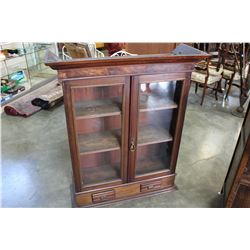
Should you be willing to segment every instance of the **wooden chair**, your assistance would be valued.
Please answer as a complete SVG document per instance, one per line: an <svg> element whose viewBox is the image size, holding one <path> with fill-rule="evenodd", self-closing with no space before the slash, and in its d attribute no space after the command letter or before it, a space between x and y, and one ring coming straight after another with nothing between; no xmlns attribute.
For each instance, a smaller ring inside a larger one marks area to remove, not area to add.
<svg viewBox="0 0 250 250"><path fill-rule="evenodd" d="M83 45L89 49L91 56L91 57L96 58L103 57L105 56L103 52L99 51L96 47L96 43L93 42L83 43L82 42L78 44Z"/></svg>
<svg viewBox="0 0 250 250"><path fill-rule="evenodd" d="M194 47L202 51L213 54L214 52L218 52L219 46L220 48L220 43L193 43L193 47Z"/></svg>
<svg viewBox="0 0 250 250"><path fill-rule="evenodd" d="M236 87L240 88L240 78L241 80L240 71L240 60L239 45L237 44L231 44L221 48L223 57L223 74L222 76L225 81L225 89L227 88L225 99L227 99L230 92L232 86L236 86ZM243 70L242 74L244 79L246 79L248 74L249 68L249 64L247 63L243 66Z"/></svg>
<svg viewBox="0 0 250 250"><path fill-rule="evenodd" d="M211 88L216 91L215 92L215 99L218 100L217 92L222 78L223 68L222 64L219 62L214 63L209 59L205 60L207 61L202 61L202 62L196 65L195 69L192 73L191 77L191 81L195 83L196 85L195 89L195 93L197 93L198 87L198 86L203 87L202 99L200 104L203 105L204 100L206 93L207 88ZM209 86L213 85L213 87Z"/></svg>
<svg viewBox="0 0 250 250"><path fill-rule="evenodd" d="M74 58L86 58L91 57L91 53L88 47L89 46L83 45L85 44L71 43L65 43L65 45L64 45L67 51L67 55L64 50L63 52L65 52L62 54L66 54L69 59L69 57Z"/></svg>
<svg viewBox="0 0 250 250"><path fill-rule="evenodd" d="M64 60L75 58L80 58L91 57L95 58L100 57L104 57L104 53L98 50L95 43L65 43L63 47L62 48L62 55Z"/></svg>

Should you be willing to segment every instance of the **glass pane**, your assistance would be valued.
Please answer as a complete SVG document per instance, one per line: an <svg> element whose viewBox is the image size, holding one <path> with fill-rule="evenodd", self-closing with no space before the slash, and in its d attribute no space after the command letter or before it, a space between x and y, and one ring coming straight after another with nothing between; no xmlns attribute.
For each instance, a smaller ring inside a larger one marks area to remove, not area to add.
<svg viewBox="0 0 250 250"><path fill-rule="evenodd" d="M84 185L98 184L102 182L106 182L119 179L121 178L120 167L120 150L115 150L113 151L107 151L107 152L91 154L81 155L81 173L82 181Z"/></svg>
<svg viewBox="0 0 250 250"><path fill-rule="evenodd" d="M136 171L136 175L147 174L157 171L169 169L170 159L170 148L169 144L173 139L171 133L171 126L173 111L179 106L174 102L175 86L175 82L151 82L153 83L140 84L139 111L138 133L137 148Z"/></svg>
<svg viewBox="0 0 250 250"><path fill-rule="evenodd" d="M1 62L0 60L0 75L2 79L4 77L9 75L8 74L7 68L4 61Z"/></svg>
<svg viewBox="0 0 250 250"><path fill-rule="evenodd" d="M0 43L0 49L6 58L0 63L1 85L1 103L2 103L19 94L24 91L30 89L32 85L43 82L56 76L56 71L44 65L44 59L47 48L57 53L55 43Z"/></svg>
<svg viewBox="0 0 250 250"><path fill-rule="evenodd" d="M139 147L137 151L137 157L136 174L138 175L152 173L156 171L166 170L169 166L170 160L169 154L168 143L166 142L162 142L164 143L159 143L142 146Z"/></svg>
<svg viewBox="0 0 250 250"><path fill-rule="evenodd" d="M15 58L7 59L6 62L6 66L8 70L8 74L10 74L14 73L18 71L25 70L27 70L27 66L24 54L23 56L19 56Z"/></svg>
<svg viewBox="0 0 250 250"><path fill-rule="evenodd" d="M43 81L51 78L56 75L56 71L52 69L44 64L46 51L49 49L50 50L54 52L55 52L55 49L56 45L52 43L24 43L24 48L26 52L26 57L29 70L30 77L31 83L32 86Z"/></svg>
<svg viewBox="0 0 250 250"><path fill-rule="evenodd" d="M27 66L25 58L25 54L23 48L23 43L3 43L0 47L0 49L4 55L5 59L0 63L1 73L0 71L1 79L1 104L3 104L7 101L16 96L20 94L24 91L30 89L30 84L28 74Z"/></svg>
<svg viewBox="0 0 250 250"><path fill-rule="evenodd" d="M82 181L84 185L97 184L103 182L121 179L121 143L122 121L122 107L123 85L117 85L115 86L104 86L92 87L74 88L73 93L75 102L74 104L76 120L76 128L78 135L78 144L80 153L81 165L81 171Z"/></svg>

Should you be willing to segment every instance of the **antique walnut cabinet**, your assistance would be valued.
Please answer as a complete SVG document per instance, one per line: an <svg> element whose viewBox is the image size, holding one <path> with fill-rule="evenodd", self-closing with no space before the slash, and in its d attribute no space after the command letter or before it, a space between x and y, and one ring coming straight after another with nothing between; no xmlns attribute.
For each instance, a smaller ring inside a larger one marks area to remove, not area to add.
<svg viewBox="0 0 250 250"><path fill-rule="evenodd" d="M61 61L49 52L45 63L52 68L58 70L58 78L63 86L65 108L74 179L75 195L75 201L78 206L92 206L125 199L138 197L175 189L175 171L190 83L191 72L198 61L208 57L207 54L183 44L178 46L171 54L143 55L122 57L77 59Z"/></svg>

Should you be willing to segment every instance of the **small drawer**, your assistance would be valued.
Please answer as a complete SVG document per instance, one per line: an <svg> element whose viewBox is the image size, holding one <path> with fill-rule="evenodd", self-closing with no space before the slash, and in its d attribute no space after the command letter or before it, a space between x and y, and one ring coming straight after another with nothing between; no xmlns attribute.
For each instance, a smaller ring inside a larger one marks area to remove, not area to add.
<svg viewBox="0 0 250 250"><path fill-rule="evenodd" d="M107 201L115 199L115 191L113 190L108 190L108 191L92 194L92 199L93 203L95 203Z"/></svg>
<svg viewBox="0 0 250 250"><path fill-rule="evenodd" d="M162 187L162 185L161 180L157 181L149 182L141 184L140 189L141 192L149 192L155 190L161 189Z"/></svg>

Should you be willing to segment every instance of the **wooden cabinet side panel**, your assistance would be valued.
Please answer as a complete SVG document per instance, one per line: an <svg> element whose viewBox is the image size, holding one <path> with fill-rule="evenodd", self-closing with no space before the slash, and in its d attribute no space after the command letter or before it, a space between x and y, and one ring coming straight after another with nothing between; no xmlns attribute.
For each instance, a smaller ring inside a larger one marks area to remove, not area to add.
<svg viewBox="0 0 250 250"><path fill-rule="evenodd" d="M238 143L236 148L236 152L233 158L232 165L231 165L233 169L231 169L230 176L228 176L227 181L228 182L225 191L225 197L227 197L225 204L225 207L232 207L236 198L237 198L239 188L241 179L249 161L250 155L250 135L249 135L246 146L238 146L243 144L242 142L244 136L242 132L239 139L239 143ZM231 182L233 182L234 183L230 184L229 177L231 177ZM242 151L244 147L244 151L242 153ZM231 184L231 187L228 185Z"/></svg>
<svg viewBox="0 0 250 250"><path fill-rule="evenodd" d="M72 167L74 179L74 184L76 192L80 192L82 184L81 183L80 167L79 150L77 144L76 132L75 125L74 112L72 102L73 102L71 94L71 88L70 84L66 84L63 82L64 102L66 118L67 123L68 137L71 155Z"/></svg>

